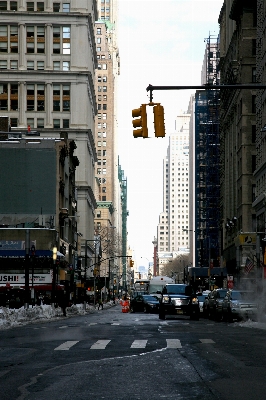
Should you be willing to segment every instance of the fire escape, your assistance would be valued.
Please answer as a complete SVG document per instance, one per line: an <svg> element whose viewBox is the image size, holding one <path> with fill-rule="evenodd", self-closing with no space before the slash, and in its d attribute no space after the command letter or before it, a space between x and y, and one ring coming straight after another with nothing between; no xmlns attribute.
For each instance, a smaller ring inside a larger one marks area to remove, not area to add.
<svg viewBox="0 0 266 400"><path fill-rule="evenodd" d="M220 209L219 205L220 195L220 159L219 155L220 151L219 130L219 107L220 95L219 90L204 90L196 92L195 99L195 134L196 164L196 207L195 211L196 219L196 267L218 267L220 250L219 247L219 235ZM219 38L214 38L210 36L206 40L207 44L206 69L206 83L215 85L219 84L219 74L218 70L219 56Z"/></svg>

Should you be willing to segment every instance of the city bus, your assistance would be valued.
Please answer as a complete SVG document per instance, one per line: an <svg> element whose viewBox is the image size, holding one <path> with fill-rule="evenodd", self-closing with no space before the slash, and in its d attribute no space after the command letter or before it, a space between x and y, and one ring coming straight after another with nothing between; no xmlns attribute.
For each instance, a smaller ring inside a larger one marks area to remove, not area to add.
<svg viewBox="0 0 266 400"><path fill-rule="evenodd" d="M174 284L175 282L175 280L174 279L167 276L154 276L149 282L149 288L148 293L157 297L160 298L163 288L166 284Z"/></svg>

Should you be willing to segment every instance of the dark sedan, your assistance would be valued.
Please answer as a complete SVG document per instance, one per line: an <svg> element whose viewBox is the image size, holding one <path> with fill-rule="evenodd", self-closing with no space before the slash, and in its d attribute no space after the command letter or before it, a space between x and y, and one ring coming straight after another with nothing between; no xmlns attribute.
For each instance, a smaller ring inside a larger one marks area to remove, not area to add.
<svg viewBox="0 0 266 400"><path fill-rule="evenodd" d="M136 295L130 302L130 311L132 312L136 312L138 311L148 313L158 313L159 307L159 299L151 295Z"/></svg>

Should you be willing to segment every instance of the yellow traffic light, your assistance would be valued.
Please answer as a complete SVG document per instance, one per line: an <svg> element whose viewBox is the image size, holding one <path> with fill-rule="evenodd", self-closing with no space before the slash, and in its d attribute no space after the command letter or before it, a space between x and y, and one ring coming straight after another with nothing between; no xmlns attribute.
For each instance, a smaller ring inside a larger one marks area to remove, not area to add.
<svg viewBox="0 0 266 400"><path fill-rule="evenodd" d="M154 105L153 109L154 117L154 123L155 137L165 137L165 133L164 116L164 107L159 104L155 105Z"/></svg>
<svg viewBox="0 0 266 400"><path fill-rule="evenodd" d="M135 118L139 118L137 119L133 119L132 123L134 128L141 128L139 129L135 129L133 130L133 134L134 138L140 137L147 138L148 138L147 118L146 105L147 104L142 104L139 109L136 109L132 110L132 117Z"/></svg>

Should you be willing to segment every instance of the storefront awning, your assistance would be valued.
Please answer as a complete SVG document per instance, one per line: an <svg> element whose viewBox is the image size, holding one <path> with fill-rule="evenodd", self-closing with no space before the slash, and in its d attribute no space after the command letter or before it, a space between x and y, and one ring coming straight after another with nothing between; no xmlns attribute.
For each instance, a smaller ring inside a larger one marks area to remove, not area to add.
<svg viewBox="0 0 266 400"><path fill-rule="evenodd" d="M2 249L4 250L0 250L0 258L25 258L26 252L25 254L25 250L8 250ZM52 251L48 250L36 250L34 256L37 257L52 257L53 254ZM30 255L31 257L31 254Z"/></svg>

